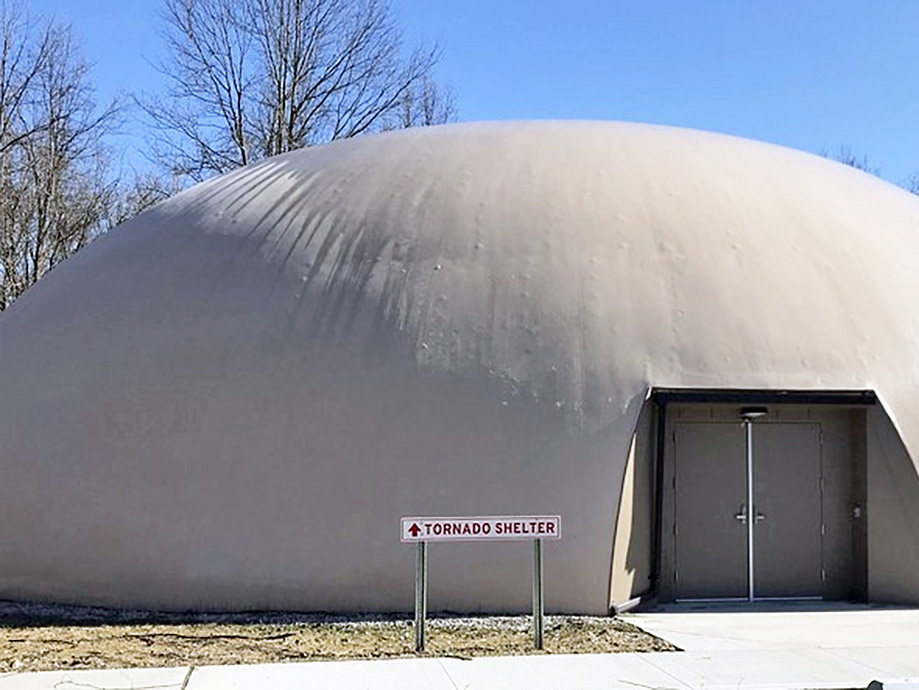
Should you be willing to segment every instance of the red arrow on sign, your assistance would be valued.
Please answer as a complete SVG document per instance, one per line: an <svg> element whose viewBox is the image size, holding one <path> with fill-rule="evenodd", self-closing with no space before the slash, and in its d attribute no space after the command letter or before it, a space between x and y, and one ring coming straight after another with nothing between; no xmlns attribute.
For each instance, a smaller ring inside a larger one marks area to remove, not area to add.
<svg viewBox="0 0 919 690"><path fill-rule="evenodd" d="M418 535L421 531L421 529L417 524L413 523L411 527L408 531L411 535L413 537L417 537Z"/></svg>

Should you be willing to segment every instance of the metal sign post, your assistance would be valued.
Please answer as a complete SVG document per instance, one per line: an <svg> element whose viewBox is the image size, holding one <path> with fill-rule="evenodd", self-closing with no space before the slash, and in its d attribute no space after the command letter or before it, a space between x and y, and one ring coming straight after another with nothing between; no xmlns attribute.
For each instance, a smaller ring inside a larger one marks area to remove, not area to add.
<svg viewBox="0 0 919 690"><path fill-rule="evenodd" d="M417 544L416 568L415 579L415 652L420 652L424 650L425 640L425 624L427 605L427 543L422 541Z"/></svg>
<svg viewBox="0 0 919 690"><path fill-rule="evenodd" d="M415 652L423 652L425 644L425 623L427 607L427 544L432 541L465 541L532 540L534 545L532 590L533 630L534 647L538 650L544 649L544 574L543 539L560 539L560 516L488 516L484 517L402 517L400 524L401 542L418 544L415 577Z"/></svg>
<svg viewBox="0 0 919 690"><path fill-rule="evenodd" d="M534 561L533 584L532 600L533 610L533 629L534 645L535 649L540 650L544 649L544 641L543 637L544 625L544 596L543 573L543 558L542 539L534 539Z"/></svg>

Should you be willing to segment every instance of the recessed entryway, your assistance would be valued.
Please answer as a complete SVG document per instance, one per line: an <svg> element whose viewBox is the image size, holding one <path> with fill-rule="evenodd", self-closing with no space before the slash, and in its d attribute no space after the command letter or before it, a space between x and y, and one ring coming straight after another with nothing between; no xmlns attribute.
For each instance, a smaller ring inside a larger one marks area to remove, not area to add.
<svg viewBox="0 0 919 690"><path fill-rule="evenodd" d="M742 405L685 403L669 405L665 422L661 511L661 574L660 601L731 601L802 600L863 601L866 560L864 507L865 493L864 411L855 407L796 404L763 406L756 415L744 416Z"/></svg>

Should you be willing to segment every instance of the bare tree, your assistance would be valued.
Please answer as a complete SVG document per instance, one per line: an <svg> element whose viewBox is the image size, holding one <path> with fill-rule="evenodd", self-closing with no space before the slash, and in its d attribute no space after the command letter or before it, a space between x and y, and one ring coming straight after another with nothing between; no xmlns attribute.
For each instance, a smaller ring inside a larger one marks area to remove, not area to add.
<svg viewBox="0 0 919 690"><path fill-rule="evenodd" d="M264 157L323 142L388 128L445 121L454 114L453 98L436 89L430 75L439 55L436 48L418 48L404 55L401 37L384 0L164 0L165 36L169 59L160 67L171 83L166 94L158 97L140 96L138 101L154 126L154 156L171 172L197 181Z"/></svg>
<svg viewBox="0 0 919 690"><path fill-rule="evenodd" d="M455 95L449 87L440 87L430 78L426 76L420 82L406 90L401 103L400 118L397 125L402 128L436 125L454 121L456 117Z"/></svg>
<svg viewBox="0 0 919 690"><path fill-rule="evenodd" d="M860 156L855 153L847 146L841 145L836 153L831 154L825 150L821 151L822 156L836 161L859 170L872 174L876 176L880 176L881 169L870 164L866 152Z"/></svg>
<svg viewBox="0 0 919 690"><path fill-rule="evenodd" d="M89 242L100 231L114 192L102 138L115 124L118 108L113 104L99 112L94 105L86 64L76 52L69 30L49 23L39 26L30 23L22 12L3 3L0 7L0 310L5 309L14 299L56 265Z"/></svg>
<svg viewBox="0 0 919 690"><path fill-rule="evenodd" d="M825 150L821 151L820 155L837 161L849 166L869 173L879 177L881 176L881 169L870 164L866 152L859 156L846 146L840 146L838 152L831 155ZM919 195L919 171L906 179L896 183L899 186L916 195Z"/></svg>
<svg viewBox="0 0 919 690"><path fill-rule="evenodd" d="M117 226L176 193L181 190L181 183L176 177L167 178L149 171L136 173L129 180L119 180L118 186L110 207L104 224L107 229Z"/></svg>
<svg viewBox="0 0 919 690"><path fill-rule="evenodd" d="M912 194L919 195L919 172L914 173L906 180L900 185Z"/></svg>

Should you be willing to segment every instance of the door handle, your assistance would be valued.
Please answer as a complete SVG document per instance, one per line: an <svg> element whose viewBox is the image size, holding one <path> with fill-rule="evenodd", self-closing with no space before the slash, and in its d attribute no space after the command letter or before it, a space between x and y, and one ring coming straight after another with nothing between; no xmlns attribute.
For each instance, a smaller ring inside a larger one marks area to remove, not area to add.
<svg viewBox="0 0 919 690"><path fill-rule="evenodd" d="M734 515L734 518L740 522L745 524L747 521L747 513L745 504L742 504L739 509L739 512Z"/></svg>
<svg viewBox="0 0 919 690"><path fill-rule="evenodd" d="M740 522L745 524L748 518L745 504L742 504L739 509L739 512L734 515L734 518ZM758 523L766 519L767 516L763 513L757 512L754 517L754 523Z"/></svg>

